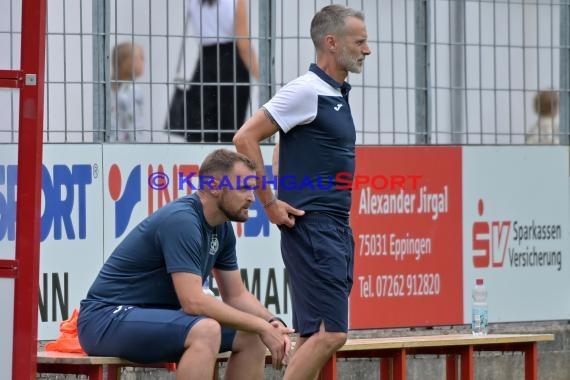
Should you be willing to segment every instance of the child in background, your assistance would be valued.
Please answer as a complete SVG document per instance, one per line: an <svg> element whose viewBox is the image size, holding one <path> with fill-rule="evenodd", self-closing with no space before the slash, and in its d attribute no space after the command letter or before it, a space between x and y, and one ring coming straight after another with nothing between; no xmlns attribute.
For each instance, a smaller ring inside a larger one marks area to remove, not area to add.
<svg viewBox="0 0 570 380"><path fill-rule="evenodd" d="M115 46L112 53L111 62L111 128L108 134L108 141L113 142L143 142L147 140L144 130L144 96L140 87L134 86L134 81L144 73L144 54L143 50L139 45L129 42L124 42Z"/></svg>
<svg viewBox="0 0 570 380"><path fill-rule="evenodd" d="M559 107L559 101L557 92L550 90L544 90L536 93L534 100L534 108L539 120L530 127L529 132L526 136L526 144L559 144L559 123L557 119Z"/></svg>

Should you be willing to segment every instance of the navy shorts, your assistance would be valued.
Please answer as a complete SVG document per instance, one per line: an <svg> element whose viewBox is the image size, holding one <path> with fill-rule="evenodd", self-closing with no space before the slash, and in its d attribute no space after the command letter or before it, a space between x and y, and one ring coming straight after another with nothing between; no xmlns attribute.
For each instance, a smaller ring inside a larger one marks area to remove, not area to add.
<svg viewBox="0 0 570 380"><path fill-rule="evenodd" d="M353 283L354 251L354 243L352 231L348 224L348 220L342 221L322 213L310 212L304 216L296 218L296 223L293 228L281 227L281 249L284 262L289 276L292 302L293 326L302 337L310 336L318 331L322 320L327 332L348 332L348 299Z"/></svg>
<svg viewBox="0 0 570 380"><path fill-rule="evenodd" d="M94 310L80 310L78 322L78 333L81 346L89 355L100 356L115 356L139 363L168 362L178 362L185 350L184 343L189 331L195 323L206 317L187 314L181 310L153 309L128 306L107 306ZM220 352L231 351L232 346L236 331L233 329L222 327L222 336Z"/></svg>

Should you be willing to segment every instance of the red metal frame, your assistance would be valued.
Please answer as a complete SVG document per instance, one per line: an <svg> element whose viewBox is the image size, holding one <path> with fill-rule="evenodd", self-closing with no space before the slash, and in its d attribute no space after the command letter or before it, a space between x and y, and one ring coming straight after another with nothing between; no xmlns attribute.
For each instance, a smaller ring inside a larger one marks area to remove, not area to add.
<svg viewBox="0 0 570 380"><path fill-rule="evenodd" d="M473 355L474 353L474 349L473 345L468 345L470 346L463 347L459 350L460 354L461 378L463 380L474 380L474 359Z"/></svg>
<svg viewBox="0 0 570 380"><path fill-rule="evenodd" d="M448 380L457 380L457 360L456 355L451 354L447 354L446 357L446 375L445 379Z"/></svg>
<svg viewBox="0 0 570 380"><path fill-rule="evenodd" d="M16 260L0 260L0 278L17 278L18 274L18 261Z"/></svg>
<svg viewBox="0 0 570 380"><path fill-rule="evenodd" d="M24 76L23 72L20 70L0 70L0 87L15 88L20 88L23 82Z"/></svg>
<svg viewBox="0 0 570 380"><path fill-rule="evenodd" d="M334 355L326 362L319 375L319 380L332 379L337 379L337 358L336 354L332 354Z"/></svg>
<svg viewBox="0 0 570 380"><path fill-rule="evenodd" d="M538 380L538 342L521 342L519 343L500 343L479 345L475 343L467 345L453 346L418 347L395 349L375 349L352 351L339 351L329 359L320 373L319 380L337 380L337 374L336 359L341 358L380 358L380 379L406 380L406 360L408 355L419 355L423 354L434 355L445 355L446 360L445 371L447 380L455 380L459 371L461 380L474 380L474 352L479 351L512 352L521 352L525 354L524 364L525 380ZM458 356L461 362L457 361Z"/></svg>
<svg viewBox="0 0 570 380"><path fill-rule="evenodd" d="M46 15L46 0L22 0L21 70L4 70L0 72L0 86L20 88L19 132L18 149L18 173L15 256L18 264L14 292L14 320L12 374L14 380L36 379L38 311L39 261L42 153L43 137L45 47ZM26 83L25 78L29 75L35 75L35 80Z"/></svg>
<svg viewBox="0 0 570 380"><path fill-rule="evenodd" d="M525 380L533 380L538 379L538 345L535 341L532 345L528 346L524 349L525 355Z"/></svg>
<svg viewBox="0 0 570 380"><path fill-rule="evenodd" d="M104 370L103 365L68 365L46 364L37 364L37 369L38 373L54 373L63 374L86 375L91 380L103 380L104 376ZM116 379L117 377L113 378Z"/></svg>
<svg viewBox="0 0 570 380"><path fill-rule="evenodd" d="M79 375L82 374L88 376L90 380L104 380L104 368L106 367L107 377L106 375L107 380L120 380L121 376L121 368L125 367L148 368L164 368L171 372L176 371L176 363L170 363L138 364L134 363L124 364L75 364L58 362L60 363L37 363L37 373L44 373L71 374Z"/></svg>

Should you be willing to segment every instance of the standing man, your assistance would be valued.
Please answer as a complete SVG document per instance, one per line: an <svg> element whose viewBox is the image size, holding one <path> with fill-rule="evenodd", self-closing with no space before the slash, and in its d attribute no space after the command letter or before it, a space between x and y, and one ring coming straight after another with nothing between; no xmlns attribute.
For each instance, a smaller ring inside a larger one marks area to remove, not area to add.
<svg viewBox="0 0 570 380"><path fill-rule="evenodd" d="M345 80L349 72L361 73L365 56L370 55L363 13L340 5L328 5L318 12L311 21L311 36L317 52L317 63L310 66L309 72L287 84L267 103L247 121L234 137L236 149L257 162L258 194L271 221L280 226L282 256L290 278L293 307L293 323L300 336L293 356L290 360L285 375L285 379L314 379L324 364L346 342L348 327L348 297L352 286L354 241L349 224L349 212L351 204L351 191L336 188L346 184L335 181L337 173L354 173L356 132L348 101L350 86ZM279 187L278 200L263 181L265 174L259 142L280 131L279 174L283 180ZM314 186L307 186L307 178Z"/></svg>
<svg viewBox="0 0 570 380"><path fill-rule="evenodd" d="M178 362L176 379L212 379L218 352L232 351L226 374L227 379L263 379L266 348L271 352L275 369L280 367L290 347L288 333L292 332L267 310L244 286L238 268L235 248L236 240L230 221L245 222L248 218L248 210L255 199L253 192L255 168L254 162L239 153L219 149L207 156L199 170L200 188L195 194L183 197L164 206L136 226L118 246L106 262L81 304L78 325L79 340L84 351L91 355L106 356L118 356L136 362ZM212 269L218 285L223 302L203 292L202 286Z"/></svg>

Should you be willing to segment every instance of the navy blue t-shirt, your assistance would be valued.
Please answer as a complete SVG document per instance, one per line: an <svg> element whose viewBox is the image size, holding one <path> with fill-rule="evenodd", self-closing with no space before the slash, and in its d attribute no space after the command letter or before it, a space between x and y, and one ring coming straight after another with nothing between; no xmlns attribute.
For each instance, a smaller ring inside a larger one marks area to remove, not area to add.
<svg viewBox="0 0 570 380"><path fill-rule="evenodd" d="M166 205L137 225L117 247L105 263L81 305L82 310L108 305L129 305L145 307L177 309L181 307L171 278L171 273L182 272L194 273L205 279L214 267L223 270L238 270L235 246L236 240L230 221L214 227L209 226L204 217L202 205L197 195L193 194L174 201Z"/></svg>

